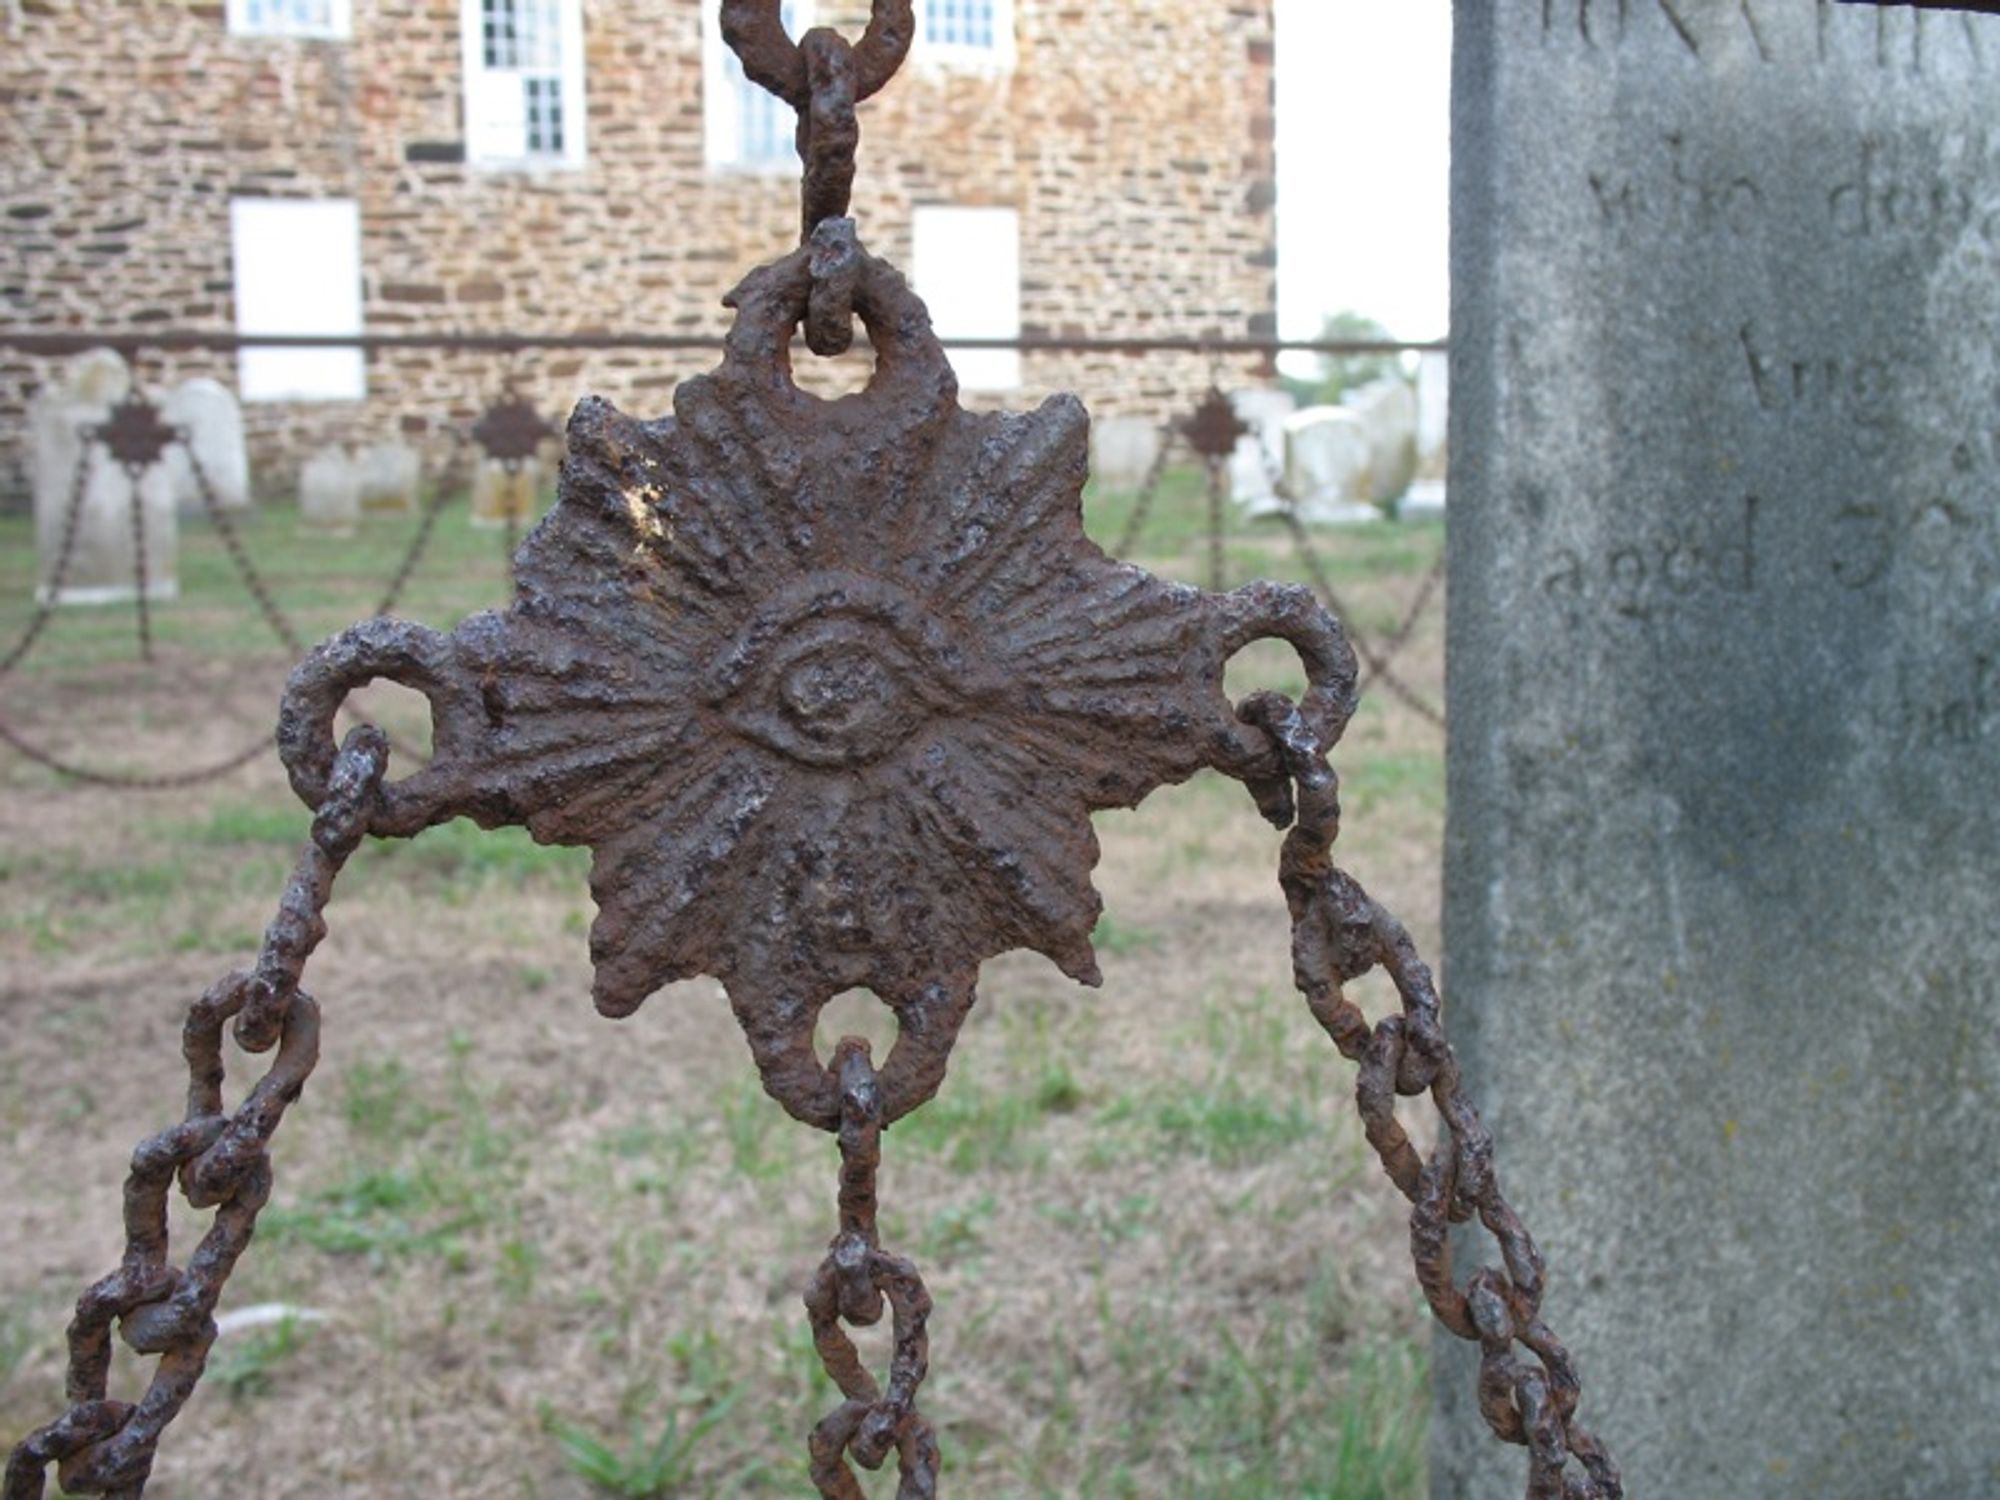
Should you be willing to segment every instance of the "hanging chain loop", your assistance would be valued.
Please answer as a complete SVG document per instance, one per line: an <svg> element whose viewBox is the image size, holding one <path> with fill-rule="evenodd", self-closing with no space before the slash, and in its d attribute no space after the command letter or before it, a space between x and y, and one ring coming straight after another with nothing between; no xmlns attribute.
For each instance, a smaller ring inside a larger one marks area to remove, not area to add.
<svg viewBox="0 0 2000 1500"><path fill-rule="evenodd" d="M1294 979L1314 1017L1344 1056L1357 1063L1356 1100L1366 1136L1390 1179L1411 1203L1410 1238L1415 1274L1434 1315L1453 1335L1481 1345L1478 1406L1499 1439L1529 1448L1528 1500L1622 1500L1622 1480L1609 1452L1575 1419L1581 1388L1571 1356L1540 1316L1546 1281L1543 1259L1528 1229L1501 1192L1490 1134L1467 1093L1458 1062L1446 1036L1438 990L1405 927L1332 860L1340 819L1337 782L1319 735L1294 704L1277 694L1259 693L1244 702L1239 716L1266 731L1294 789L1294 819L1280 856L1280 879L1292 920ZM1502 1266L1481 1268L1461 1291L1454 1277L1449 1231L1476 1218L1498 1245ZM1342 988L1378 966L1391 978L1403 1008L1373 1026ZM1439 1141L1426 1161L1395 1116L1396 1099L1428 1094L1440 1116Z"/></svg>
<svg viewBox="0 0 2000 1500"><path fill-rule="evenodd" d="M738 56L749 79L797 109L805 109L811 87L807 59L786 32L782 17L782 0L722 0L721 27L724 40ZM853 49L856 102L869 98L885 86L900 68L915 37L914 0L874 0L864 38Z"/></svg>
<svg viewBox="0 0 2000 1500"><path fill-rule="evenodd" d="M932 1301L913 1262L882 1250L877 1225L877 1187L884 1103L866 1040L848 1037L839 1044L832 1066L840 1090L839 1230L804 1299L818 1356L846 1399L816 1427L810 1438L811 1477L823 1500L863 1500L864 1493L847 1462L848 1456L873 1472L894 1452L899 1462L898 1500L935 1500L940 1457L934 1429L916 1408L917 1393L928 1371L927 1321ZM867 1328L878 1324L886 1308L892 1315L893 1353L886 1392L864 1366L842 1323Z"/></svg>
<svg viewBox="0 0 2000 1500"><path fill-rule="evenodd" d="M289 1106L297 1100L318 1059L320 1016L317 1004L299 986L306 962L327 931L323 916L337 874L363 838L388 764L389 746L380 731L364 725L346 736L305 846L251 971L228 975L193 1004L184 1027L182 1049L189 1071L188 1108L184 1121L143 1141L134 1153L125 1192L125 1253L120 1267L83 1293L68 1332L67 1412L13 1449L0 1482L0 1500L42 1500L48 1466L55 1463L64 1493L134 1500L143 1492L162 1434L193 1392L217 1335L214 1310L273 1187L269 1145ZM277 1049L274 1063L233 1113L224 1110L223 1031L233 1019L236 1043L252 1054ZM176 1181L193 1208L218 1210L208 1230L184 1267L169 1262L169 1191ZM114 1329L137 1354L160 1357L147 1389L136 1404L107 1398Z"/></svg>

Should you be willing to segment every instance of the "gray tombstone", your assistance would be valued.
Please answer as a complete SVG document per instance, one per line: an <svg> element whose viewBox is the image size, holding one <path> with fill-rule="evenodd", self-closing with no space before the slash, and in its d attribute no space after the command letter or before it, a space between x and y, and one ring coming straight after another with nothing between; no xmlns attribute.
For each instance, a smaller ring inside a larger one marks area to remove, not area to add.
<svg viewBox="0 0 2000 1500"><path fill-rule="evenodd" d="M361 475L355 461L343 446L336 445L320 450L302 465L299 483L299 510L301 525L308 529L337 536L352 534L361 515Z"/></svg>
<svg viewBox="0 0 2000 1500"><path fill-rule="evenodd" d="M1497 1137L1503 1180L1550 1260L1547 1318L1579 1359L1587 1422L1621 1457L1633 1497L1959 1500L2000 1494L2000 119L2000 18L1799 0L1460 0L1455 9L1452 473L1449 808L1445 927L1452 1029ZM1484 1432L1468 1352L1441 1340L1433 1493L1459 1500L1518 1500L1524 1461Z"/></svg>
<svg viewBox="0 0 2000 1500"><path fill-rule="evenodd" d="M120 355L100 348L69 360L60 378L35 396L30 411L37 546L37 600L62 604L102 604L134 599L142 571L138 545L143 542L145 591L150 600L177 596L177 535L171 475L163 462L134 479L86 431L107 421L113 404L131 392L131 377Z"/></svg>
<svg viewBox="0 0 2000 1500"><path fill-rule="evenodd" d="M418 509L422 466L420 457L414 448L398 439L373 444L361 450L356 458L362 510L370 512L410 513Z"/></svg>
<svg viewBox="0 0 2000 1500"><path fill-rule="evenodd" d="M1091 474L1100 488L1115 493L1137 492L1149 476L1160 454L1164 439L1159 423L1147 417L1115 416L1094 421L1091 430Z"/></svg>
<svg viewBox="0 0 2000 1500"><path fill-rule="evenodd" d="M226 510L245 510L251 503L248 462L242 414L235 395L217 380L195 376L176 386L161 405L165 421L186 433L186 443L169 449L166 460L171 473L176 504L183 513L198 514L205 510L196 474L196 464L217 507Z"/></svg>

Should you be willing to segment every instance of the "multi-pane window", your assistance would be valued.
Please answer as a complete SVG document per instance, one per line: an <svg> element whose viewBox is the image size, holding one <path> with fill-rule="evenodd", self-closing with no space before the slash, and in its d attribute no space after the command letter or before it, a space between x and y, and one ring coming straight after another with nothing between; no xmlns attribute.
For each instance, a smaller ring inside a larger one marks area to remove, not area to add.
<svg viewBox="0 0 2000 1500"><path fill-rule="evenodd" d="M232 274L236 325L239 334L349 336L362 333L361 244L358 204L353 200L238 199L231 201ZM245 401L361 399L366 393L365 364L359 348L244 348L239 352L239 391Z"/></svg>
<svg viewBox="0 0 2000 1500"><path fill-rule="evenodd" d="M579 0L462 0L468 160L501 165L577 165L583 158L581 14Z"/></svg>
<svg viewBox="0 0 2000 1500"><path fill-rule="evenodd" d="M1018 349L973 349L952 347L954 339L1016 340L1021 329L1021 259L1019 215L1009 207L919 206L913 214L912 279L929 312L962 389L969 391L1011 391L1022 385L1021 357Z"/></svg>
<svg viewBox="0 0 2000 1500"><path fill-rule="evenodd" d="M1014 0L919 0L918 55L977 65L1010 65L1014 58Z"/></svg>
<svg viewBox="0 0 2000 1500"><path fill-rule="evenodd" d="M989 49L996 45L998 0L925 0L926 39L936 45Z"/></svg>
<svg viewBox="0 0 2000 1500"><path fill-rule="evenodd" d="M351 0L230 0L227 8L228 26L231 34L312 37L347 37L351 29Z"/></svg>
<svg viewBox="0 0 2000 1500"><path fill-rule="evenodd" d="M735 53L722 41L715 6L704 5L704 108L707 161L712 168L789 169L797 167L795 140L796 119L793 109L748 79ZM813 25L813 0L782 0L781 17L788 34L796 39Z"/></svg>

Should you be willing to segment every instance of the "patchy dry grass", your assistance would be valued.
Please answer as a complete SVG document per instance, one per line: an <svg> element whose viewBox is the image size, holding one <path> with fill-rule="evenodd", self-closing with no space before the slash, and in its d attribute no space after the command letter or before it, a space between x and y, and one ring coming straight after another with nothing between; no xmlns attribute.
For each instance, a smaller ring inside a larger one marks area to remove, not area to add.
<svg viewBox="0 0 2000 1500"><path fill-rule="evenodd" d="M152 1494L164 1500L414 1495L524 1499L804 1494L803 1434L837 1399L814 1361L798 1294L833 1228L834 1149L765 1100L716 985L681 984L618 1024L588 1006L586 856L459 824L356 857L309 982L327 1011L324 1062L276 1146L278 1189L226 1305L284 1301L327 1315L226 1336L200 1393L166 1440ZM922 1264L937 1302L926 1407L938 1424L955 1496L1396 1498L1421 1493L1425 1363L1399 1210L1352 1120L1351 1075L1292 996L1274 836L1238 788L1207 777L1101 820L1104 990L1080 991L1032 956L992 963L942 1097L889 1133L882 1185L886 1237ZM119 1253L118 1188L131 1142L174 1116L182 1088L177 1034L183 1009L222 968L248 959L306 823L274 763L168 798L91 791L0 755L0 1203L0 1444L56 1410L65 1307ZM266 730L286 664L229 580L216 540L195 528L185 542L187 601L161 610L162 670L135 667L124 612L66 612L5 698L9 721L97 764L148 768L208 758ZM1440 737L1397 704L1371 699L1342 750L1349 865L1434 945L1443 775ZM409 523L377 522L354 544L302 543L275 512L256 519L248 540L309 633L326 633L371 605ZM1392 624L1442 539L1437 531L1383 526L1321 538L1366 628ZM496 542L448 516L406 611L440 625L506 597ZM1176 475L1139 550L1160 571L1197 579L1206 565L1195 476ZM31 543L15 520L0 522L0 642L22 623ZM1303 576L1281 534L1247 530L1229 542L1233 570ZM822 1040L857 1030L886 1041L885 1013L852 995L828 1008ZM1433 695L1440 686L1439 616L1432 614L1403 665ZM1277 650L1247 656L1243 683L1297 688L1297 669ZM405 735L423 732L411 702L379 692L369 706ZM1094 501L1093 532L1115 536L1128 498Z"/></svg>

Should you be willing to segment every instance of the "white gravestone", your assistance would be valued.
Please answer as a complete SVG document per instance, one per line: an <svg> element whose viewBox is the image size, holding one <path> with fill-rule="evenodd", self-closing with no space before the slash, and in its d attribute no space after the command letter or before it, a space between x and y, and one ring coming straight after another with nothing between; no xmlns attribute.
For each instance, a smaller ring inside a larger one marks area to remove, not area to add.
<svg viewBox="0 0 2000 1500"><path fill-rule="evenodd" d="M1160 456L1163 444L1163 435L1157 423L1145 417L1109 417L1094 422L1091 431L1091 473L1100 490L1116 493L1134 493L1142 487Z"/></svg>
<svg viewBox="0 0 2000 1500"><path fill-rule="evenodd" d="M132 600L138 593L139 563L135 542L143 541L147 598L170 599L177 595L177 539L171 479L165 464L156 464L135 481L99 444L87 441L83 430L107 421L113 404L130 393L133 384L123 360L111 350L92 350L71 361L59 383L39 393L30 406L38 562L36 599L61 604L95 604ZM79 498L79 465L88 464Z"/></svg>
<svg viewBox="0 0 2000 1500"><path fill-rule="evenodd" d="M1368 437L1370 453L1368 486L1363 498L1380 506L1397 498L1407 489L1416 469L1417 396L1409 383L1400 376L1386 376L1346 395L1342 403L1358 416Z"/></svg>
<svg viewBox="0 0 2000 1500"><path fill-rule="evenodd" d="M1285 423L1297 410L1296 399L1283 390L1247 389L1230 393L1230 400L1238 418L1251 429L1239 441L1229 465L1231 499L1250 508L1251 514L1267 513L1277 500L1275 481L1281 473L1285 448Z"/></svg>
<svg viewBox="0 0 2000 1500"><path fill-rule="evenodd" d="M1285 424L1285 490L1299 519L1308 524L1350 524L1381 519L1381 513L1369 500L1374 450L1363 418L1348 407L1311 407L1292 416Z"/></svg>
<svg viewBox="0 0 2000 1500"><path fill-rule="evenodd" d="M416 451L407 444L393 440L374 444L362 450L357 459L361 505L364 511L408 513L418 509L422 461Z"/></svg>
<svg viewBox="0 0 2000 1500"><path fill-rule="evenodd" d="M161 405L165 422L184 431L186 442L170 449L167 458L177 508L184 514L200 514L205 510L194 470L197 463L216 505L223 510L246 510L251 502L247 453L241 409L233 393L219 382L203 376L181 382Z"/></svg>
<svg viewBox="0 0 2000 1500"><path fill-rule="evenodd" d="M1416 380L1417 417L1416 422L1417 470L1422 479L1443 479L1446 473L1449 402L1449 355L1443 351L1425 351L1420 355Z"/></svg>
<svg viewBox="0 0 2000 1500"><path fill-rule="evenodd" d="M344 447L334 446L315 453L302 467L299 484L299 512L302 526L331 535L351 535L361 516L361 487L359 470Z"/></svg>

